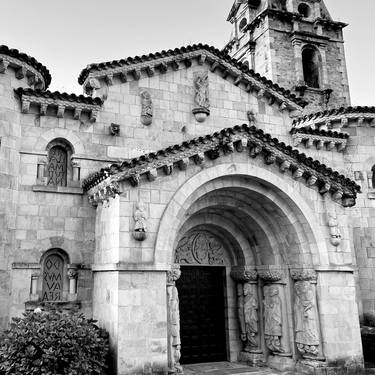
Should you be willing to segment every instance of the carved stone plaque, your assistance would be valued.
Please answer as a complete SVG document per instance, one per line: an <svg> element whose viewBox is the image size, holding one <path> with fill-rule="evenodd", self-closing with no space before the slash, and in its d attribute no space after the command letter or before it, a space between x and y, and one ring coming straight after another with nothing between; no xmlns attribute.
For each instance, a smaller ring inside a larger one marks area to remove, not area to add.
<svg viewBox="0 0 375 375"><path fill-rule="evenodd" d="M42 299L44 301L58 301L62 300L63 284L63 271L64 263L62 258L58 255L52 254L47 257L44 264L43 278Z"/></svg>
<svg viewBox="0 0 375 375"><path fill-rule="evenodd" d="M191 233L183 237L179 242L175 255L175 262L181 264L199 264L220 265L224 264L224 248L220 241L214 236L208 232L202 231Z"/></svg>

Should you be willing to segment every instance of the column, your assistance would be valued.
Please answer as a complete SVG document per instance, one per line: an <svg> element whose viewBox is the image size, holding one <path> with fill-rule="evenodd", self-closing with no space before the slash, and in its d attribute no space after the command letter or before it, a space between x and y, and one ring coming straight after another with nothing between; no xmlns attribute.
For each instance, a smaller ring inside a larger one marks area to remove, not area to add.
<svg viewBox="0 0 375 375"><path fill-rule="evenodd" d="M40 275L40 274L38 271L37 273L33 273L31 276L30 295L30 300L33 301L37 301L39 300L38 287L38 283Z"/></svg>
<svg viewBox="0 0 375 375"><path fill-rule="evenodd" d="M265 344L269 352L268 365L281 371L292 371L295 366L295 362L292 358L291 340L289 331L290 323L290 311L286 296L286 274L284 269L278 266L263 266L258 268L258 274L264 283L263 287L264 329Z"/></svg>
<svg viewBox="0 0 375 375"><path fill-rule="evenodd" d="M264 364L265 361L261 346L261 336L259 320L258 276L257 272L254 268L247 266L240 266L238 267L233 267L231 271L231 277L236 281L237 295L237 301L238 317L240 329L240 337L243 344L243 349L239 356L238 360L242 361L254 366Z"/></svg>
<svg viewBox="0 0 375 375"><path fill-rule="evenodd" d="M320 330L319 317L317 307L316 291L317 275L313 269L294 268L290 270L290 274L294 282L293 293L294 291L294 323L295 335L294 339L298 352L302 358L309 361L324 361L325 359L323 354Z"/></svg>
<svg viewBox="0 0 375 375"><path fill-rule="evenodd" d="M37 184L40 185L46 185L47 181L46 176L46 172L47 158L45 157L41 157L38 159L37 170Z"/></svg>
<svg viewBox="0 0 375 375"><path fill-rule="evenodd" d="M296 77L296 82L297 86L305 86L303 71L302 56L302 45L300 40L294 39L292 43L294 50L295 67Z"/></svg>
<svg viewBox="0 0 375 375"><path fill-rule="evenodd" d="M178 280L181 274L180 267L178 264L173 264L170 271L167 271L167 294L168 314L167 318L168 326L168 366L170 374L182 374L183 370L180 364L181 350L180 327L179 302L178 291L175 285L176 280Z"/></svg>
<svg viewBox="0 0 375 375"><path fill-rule="evenodd" d="M68 300L71 301L75 301L77 298L77 281L78 275L77 268L75 267L71 267L68 269L69 287L69 291Z"/></svg>

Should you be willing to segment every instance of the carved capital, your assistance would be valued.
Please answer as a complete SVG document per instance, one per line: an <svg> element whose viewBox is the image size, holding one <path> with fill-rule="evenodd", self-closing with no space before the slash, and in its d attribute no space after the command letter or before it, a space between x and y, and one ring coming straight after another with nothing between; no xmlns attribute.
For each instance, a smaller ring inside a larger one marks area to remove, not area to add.
<svg viewBox="0 0 375 375"><path fill-rule="evenodd" d="M242 282L243 283L251 281L257 281L258 277L258 273L256 269L246 266L240 266L236 267L232 267L230 275L231 275L232 279L238 282Z"/></svg>
<svg viewBox="0 0 375 375"><path fill-rule="evenodd" d="M181 274L180 265L178 264L174 264L171 266L171 270L167 271L167 285L174 285L176 281L180 278Z"/></svg>
<svg viewBox="0 0 375 375"><path fill-rule="evenodd" d="M290 274L293 280L298 281L316 281L317 279L317 274L315 270L314 269L298 268L294 268L290 270Z"/></svg>
<svg viewBox="0 0 375 375"><path fill-rule="evenodd" d="M72 268L68 270L67 274L69 279L75 279L79 276L78 275L77 269L73 268Z"/></svg>
<svg viewBox="0 0 375 375"><path fill-rule="evenodd" d="M258 274L261 279L267 282L273 282L282 281L284 278L284 273L282 269L278 268L268 267L264 267L266 268L259 268L258 270Z"/></svg>

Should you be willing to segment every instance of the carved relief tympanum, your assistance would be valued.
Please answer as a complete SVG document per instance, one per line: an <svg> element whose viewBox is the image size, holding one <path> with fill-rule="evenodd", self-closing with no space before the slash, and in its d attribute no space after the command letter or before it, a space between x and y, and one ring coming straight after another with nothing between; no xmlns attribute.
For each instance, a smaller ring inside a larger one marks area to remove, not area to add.
<svg viewBox="0 0 375 375"><path fill-rule="evenodd" d="M224 264L224 250L223 246L218 239L208 232L202 231L191 233L183 237L179 242L175 255L175 262L181 264L207 264L211 265L216 264Z"/></svg>

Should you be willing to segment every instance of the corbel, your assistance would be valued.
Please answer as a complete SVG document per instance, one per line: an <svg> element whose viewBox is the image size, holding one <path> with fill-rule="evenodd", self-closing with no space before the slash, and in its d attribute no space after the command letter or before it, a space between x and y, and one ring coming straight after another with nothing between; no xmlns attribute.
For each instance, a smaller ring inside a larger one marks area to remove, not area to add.
<svg viewBox="0 0 375 375"><path fill-rule="evenodd" d="M219 62L215 60L212 64L210 68L211 73L212 72L216 72L214 71L219 67L220 63Z"/></svg>
<svg viewBox="0 0 375 375"><path fill-rule="evenodd" d="M73 118L76 120L79 120L81 117L82 109L76 107L74 110Z"/></svg>
<svg viewBox="0 0 375 375"><path fill-rule="evenodd" d="M331 141L327 143L327 149L328 151L332 151L335 147L335 142Z"/></svg>
<svg viewBox="0 0 375 375"><path fill-rule="evenodd" d="M58 105L57 113L57 117L60 118L62 118L64 115L65 110L65 106L61 105Z"/></svg>
<svg viewBox="0 0 375 375"><path fill-rule="evenodd" d="M307 180L307 184L308 186L312 186L316 184L315 183L317 182L317 177L315 175L311 175Z"/></svg>
<svg viewBox="0 0 375 375"><path fill-rule="evenodd" d="M341 127L348 127L348 118L344 117L342 118L341 119Z"/></svg>
<svg viewBox="0 0 375 375"><path fill-rule="evenodd" d="M189 164L189 159L190 158L186 157L182 159L178 162L179 169L183 171L187 169L187 167Z"/></svg>
<svg viewBox="0 0 375 375"><path fill-rule="evenodd" d="M173 163L167 163L169 164L165 164L163 167L163 170L166 175L171 175L173 171Z"/></svg>
<svg viewBox="0 0 375 375"><path fill-rule="evenodd" d="M281 172L284 173L286 172L287 169L288 171L291 165L292 164L288 161L286 160L282 162L279 167Z"/></svg>
<svg viewBox="0 0 375 375"><path fill-rule="evenodd" d="M124 71L120 73L119 76L120 79L122 83L126 83L128 81L127 76L127 71Z"/></svg>
<svg viewBox="0 0 375 375"><path fill-rule="evenodd" d="M163 73L163 74L167 72L168 68L166 64L165 63L161 63L157 66L161 73Z"/></svg>
<svg viewBox="0 0 375 375"><path fill-rule="evenodd" d="M341 141L343 142L338 143L337 148L338 152L341 152L345 150L346 146L346 142L345 141Z"/></svg>
<svg viewBox="0 0 375 375"><path fill-rule="evenodd" d="M132 74L134 78L134 80L138 81L139 79L140 81L141 75L140 69L133 69Z"/></svg>
<svg viewBox="0 0 375 375"><path fill-rule="evenodd" d="M281 102L279 106L279 110L282 112L287 109L287 105L284 101L282 102Z"/></svg>
<svg viewBox="0 0 375 375"><path fill-rule="evenodd" d="M256 158L256 156L260 154L262 150L262 147L261 146L256 144L252 144L250 148L250 152L249 153L250 157L255 158Z"/></svg>
<svg viewBox="0 0 375 375"><path fill-rule="evenodd" d="M6 71L9 65L9 62L7 60L1 59L0 60L0 73L4 74Z"/></svg>
<svg viewBox="0 0 375 375"><path fill-rule="evenodd" d="M364 116L363 118L362 116L358 118L358 125L359 127L363 126L364 122Z"/></svg>
<svg viewBox="0 0 375 375"><path fill-rule="evenodd" d="M218 148L213 148L215 149L212 149L207 152L207 156L212 160L216 160L218 157L219 159L220 153Z"/></svg>
<svg viewBox="0 0 375 375"><path fill-rule="evenodd" d="M198 59L198 63L199 65L203 65L205 63L207 56L204 54L200 54Z"/></svg>
<svg viewBox="0 0 375 375"><path fill-rule="evenodd" d="M155 75L155 71L153 67L149 66L147 66L146 69L145 69L148 76L149 77L153 77Z"/></svg>
<svg viewBox="0 0 375 375"><path fill-rule="evenodd" d="M92 110L90 114L90 122L92 123L96 121L98 114L98 110Z"/></svg>
<svg viewBox="0 0 375 375"><path fill-rule="evenodd" d="M269 154L265 155L264 161L266 165L271 165L275 163L276 159L276 158L275 154L271 153L267 153Z"/></svg>
<svg viewBox="0 0 375 375"><path fill-rule="evenodd" d="M183 60L183 62L186 68L188 68L192 66L192 62L190 58L187 58Z"/></svg>
<svg viewBox="0 0 375 375"><path fill-rule="evenodd" d="M297 167L297 168L293 173L292 178L293 176L293 179L297 180L301 178L303 176L304 170L301 168Z"/></svg>
<svg viewBox="0 0 375 375"><path fill-rule="evenodd" d="M35 84L35 89L40 89L40 90L44 89L44 84L41 78L39 77L37 77Z"/></svg>
<svg viewBox="0 0 375 375"><path fill-rule="evenodd" d="M247 93L248 92L251 92L253 88L253 86L252 82L248 81L245 89Z"/></svg>
<svg viewBox="0 0 375 375"><path fill-rule="evenodd" d="M234 85L237 86L240 84L243 78L243 75L241 74L237 76L234 81Z"/></svg>
<svg viewBox="0 0 375 375"><path fill-rule="evenodd" d="M324 141L322 140L318 140L316 144L316 146L317 150L321 150L324 146Z"/></svg>
<svg viewBox="0 0 375 375"><path fill-rule="evenodd" d="M48 104L46 103L41 103L40 108L40 114L41 116L45 116L47 112Z"/></svg>
<svg viewBox="0 0 375 375"><path fill-rule="evenodd" d="M319 193L322 194L322 195L328 193L331 188L331 184L329 182L325 182L323 186L319 189Z"/></svg>
<svg viewBox="0 0 375 375"><path fill-rule="evenodd" d="M202 152L200 152L195 155L194 160L196 164L200 165L204 163L204 153Z"/></svg>
<svg viewBox="0 0 375 375"><path fill-rule="evenodd" d="M111 73L112 74L107 74L105 77L105 82L106 82L108 86L112 86L113 84L113 74Z"/></svg>
<svg viewBox="0 0 375 375"><path fill-rule="evenodd" d="M140 177L141 176L137 173L135 173L129 176L129 181L132 186L135 187L139 185Z"/></svg>
<svg viewBox="0 0 375 375"><path fill-rule="evenodd" d="M226 68L225 68L222 73L222 78L225 79L227 78L230 73L230 70Z"/></svg>
<svg viewBox="0 0 375 375"><path fill-rule="evenodd" d="M26 75L26 68L22 66L21 67L17 69L15 73L15 77L18 79L23 79Z"/></svg>
<svg viewBox="0 0 375 375"><path fill-rule="evenodd" d="M259 90L256 95L258 99L262 99L265 95L265 90L263 89L259 89Z"/></svg>
<svg viewBox="0 0 375 375"><path fill-rule="evenodd" d="M332 194L332 198L335 200L341 200L343 196L343 191L339 189L338 189Z"/></svg>
<svg viewBox="0 0 375 375"><path fill-rule="evenodd" d="M236 150L239 152L241 152L247 147L248 143L248 139L246 138L241 138L236 144Z"/></svg>
<svg viewBox="0 0 375 375"><path fill-rule="evenodd" d="M268 97L268 101L267 99L269 105L271 106L275 103L275 99L276 100L274 95L270 94Z"/></svg>
<svg viewBox="0 0 375 375"><path fill-rule="evenodd" d="M154 181L157 177L157 169L155 168L150 169L147 173L147 177L149 181Z"/></svg>
<svg viewBox="0 0 375 375"><path fill-rule="evenodd" d="M30 101L24 100L22 100L22 110L21 108L22 113L28 113L30 109L30 103L31 105Z"/></svg>
<svg viewBox="0 0 375 375"><path fill-rule="evenodd" d="M171 62L171 66L173 70L173 71L177 71L179 69L179 65L177 61L178 60L172 60Z"/></svg>
<svg viewBox="0 0 375 375"><path fill-rule="evenodd" d="M305 147L307 148L311 148L314 144L314 139L312 138L307 138L305 142Z"/></svg>
<svg viewBox="0 0 375 375"><path fill-rule="evenodd" d="M33 86L34 85L36 81L36 77L35 74L34 74L30 72L29 71L29 75L27 75L27 81L29 86Z"/></svg>

